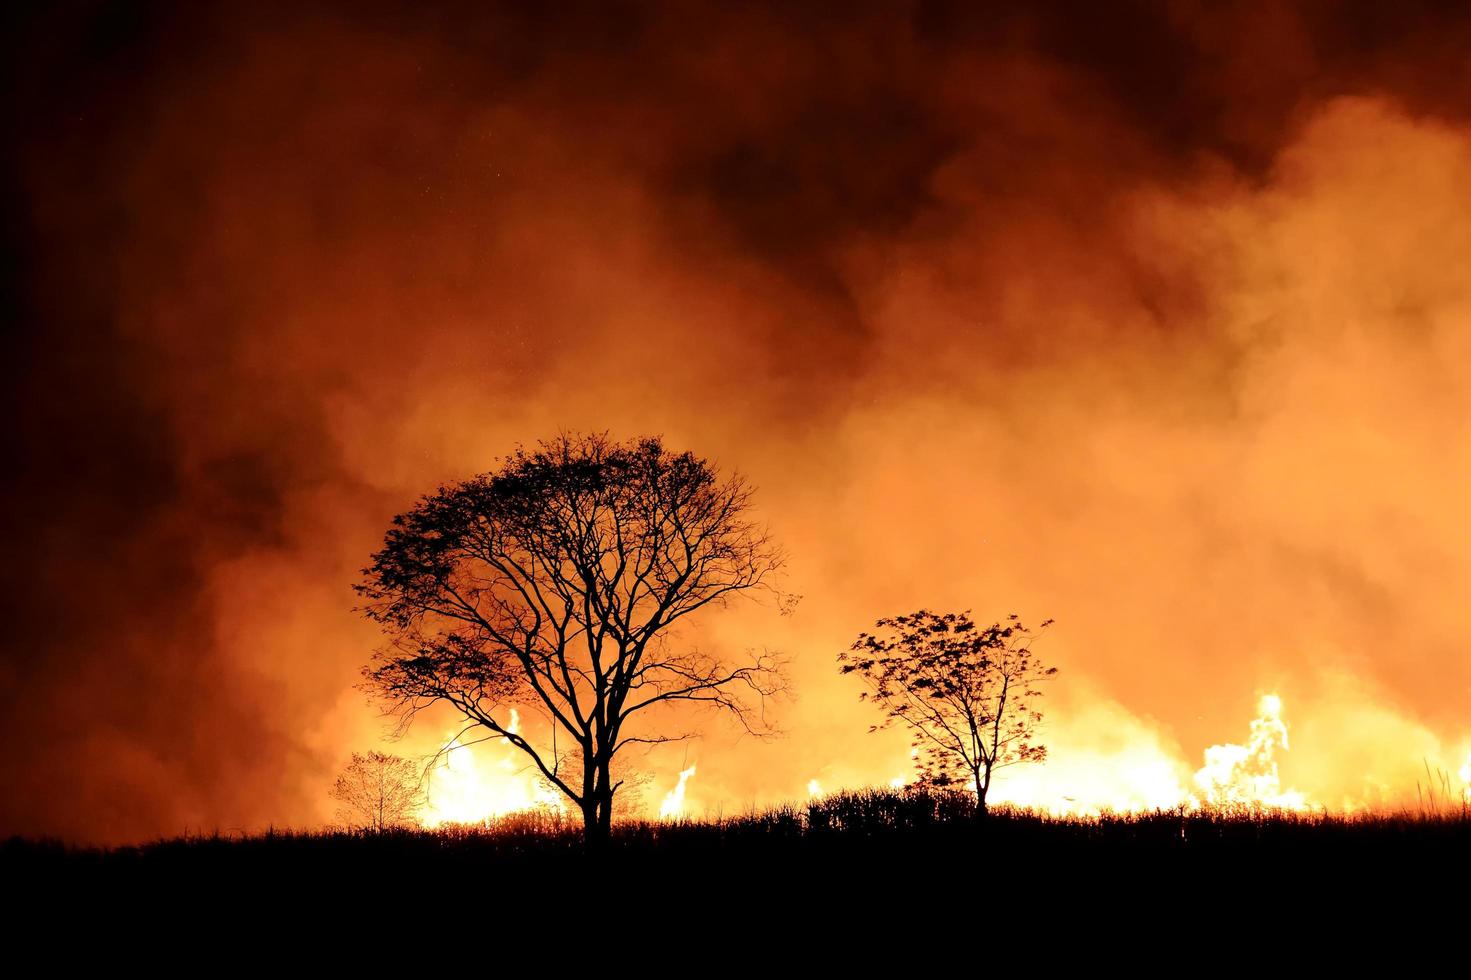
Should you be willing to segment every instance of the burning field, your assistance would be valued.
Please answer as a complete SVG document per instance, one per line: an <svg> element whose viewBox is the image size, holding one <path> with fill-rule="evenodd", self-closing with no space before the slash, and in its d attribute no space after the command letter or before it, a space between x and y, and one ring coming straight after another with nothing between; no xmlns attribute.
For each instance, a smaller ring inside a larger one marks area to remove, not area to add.
<svg viewBox="0 0 1471 980"><path fill-rule="evenodd" d="M374 3L231 6L65 2L7 12L6 314L0 718L0 854L8 868L127 882L197 870L480 867L529 881L587 858L681 871L693 859L838 880L858 867L1023 867L1031 855L1116 876L1261 873L1283 862L1325 883L1354 861L1465 872L1471 829L1471 131L1471 15L1437 5L1372 3L873 4L836 14L806 5Z"/></svg>

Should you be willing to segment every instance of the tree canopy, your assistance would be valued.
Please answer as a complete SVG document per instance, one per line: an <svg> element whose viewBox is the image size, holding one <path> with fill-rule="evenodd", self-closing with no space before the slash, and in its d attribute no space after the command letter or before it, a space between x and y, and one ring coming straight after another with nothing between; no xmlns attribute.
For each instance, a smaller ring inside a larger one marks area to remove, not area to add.
<svg viewBox="0 0 1471 980"><path fill-rule="evenodd" d="M784 555L750 513L752 490L739 475L724 476L706 459L668 450L657 437L620 442L603 435L564 435L511 455L500 469L440 488L397 517L356 588L364 600L362 612L382 628L390 641L365 669L365 687L406 723L425 706L443 703L520 749L541 774L581 810L589 841L607 837L616 790L612 761L623 749L686 737L691 733L645 724L656 707L697 705L722 709L753 733L768 730L759 708L784 685L778 659L769 653L751 654L738 662L673 643L672 626L743 593L771 592ZM516 731L508 720L511 707L530 709L546 721L547 738Z"/></svg>
<svg viewBox="0 0 1471 980"><path fill-rule="evenodd" d="M979 629L967 612L939 614L923 608L915 613L878 620L875 633L862 632L848 650L838 654L841 673L858 675L870 688L859 697L881 706L886 716L874 731L899 721L909 728L917 755L921 783L933 787L962 787L975 791L978 813L984 813L994 770L1010 765L1045 760L1046 748L1034 740L1042 716L1033 703L1041 696L1040 683L1052 677L1058 669L1044 666L1030 649L1035 634L1015 616Z"/></svg>

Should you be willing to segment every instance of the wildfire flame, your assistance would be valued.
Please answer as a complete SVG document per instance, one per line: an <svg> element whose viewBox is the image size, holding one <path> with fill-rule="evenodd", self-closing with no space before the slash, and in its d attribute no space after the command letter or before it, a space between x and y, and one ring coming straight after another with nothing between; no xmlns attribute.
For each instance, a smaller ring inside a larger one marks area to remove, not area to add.
<svg viewBox="0 0 1471 980"><path fill-rule="evenodd" d="M1076 726L1053 732L1059 738L1046 764L1009 768L993 790L993 801L1041 809L1058 816L1094 816L1106 811L1131 812L1227 804L1303 809L1310 805L1304 793L1282 789L1278 766L1279 754L1289 749L1282 699L1274 693L1261 698L1247 744L1212 745L1204 754L1204 766L1194 771L1158 733L1137 723L1124 709L1103 705L1076 718ZM1113 740L1098 740L1098 731L1113 730Z"/></svg>
<svg viewBox="0 0 1471 980"><path fill-rule="evenodd" d="M1306 808L1308 799L1299 791L1282 789L1276 756L1278 751L1289 750L1288 728L1282 718L1282 699L1274 693L1261 697L1258 707L1259 716L1252 721L1249 742L1244 746L1230 743L1212 746L1205 751L1205 765L1195 773L1194 782L1204 795L1204 802L1211 805L1234 804L1251 804L1298 810Z"/></svg>
<svg viewBox="0 0 1471 980"><path fill-rule="evenodd" d="M1089 816L1106 811L1134 812L1181 807L1252 806L1298 810L1319 806L1305 792L1283 786L1279 763L1291 746L1282 697L1273 692L1261 697L1245 744L1223 743L1205 748L1203 766L1193 771L1168 742L1157 740L1147 728L1124 729L1115 745L1095 743L1092 734L1117 716L1107 714L1082 718L1083 739L1061 746L1044 765L1012 768L995 788L994 801L1034 807L1059 815ZM431 775L424 823L430 827L450 823L478 823L500 815L546 807L565 812L565 800L527 766L523 757L502 738L474 743L450 742ZM697 769L692 765L678 773L676 784L665 794L657 812L661 820L676 820L685 815L687 786ZM1471 803L1471 757L1457 770L1464 798ZM831 790L815 777L806 784L807 797L816 799ZM902 790L911 780L899 775L886 782L891 789ZM1352 808L1358 805L1346 798L1343 805Z"/></svg>
<svg viewBox="0 0 1471 980"><path fill-rule="evenodd" d="M1468 753L1465 764L1461 767L1458 774L1463 785L1463 797L1469 802L1471 802L1471 753Z"/></svg>
<svg viewBox="0 0 1471 980"><path fill-rule="evenodd" d="M666 794L660 808L660 819L666 820L678 818L683 815L687 782L696 772L696 767L692 765L679 773L677 785L670 792Z"/></svg>
<svg viewBox="0 0 1471 980"><path fill-rule="evenodd" d="M563 800L555 790L538 779L519 754L504 737L466 744L454 737L444 748L428 779L427 804L422 813L422 823L430 827L456 823L480 823L498 816L540 808L563 809ZM514 732L519 730L520 719L513 710L509 727Z"/></svg>

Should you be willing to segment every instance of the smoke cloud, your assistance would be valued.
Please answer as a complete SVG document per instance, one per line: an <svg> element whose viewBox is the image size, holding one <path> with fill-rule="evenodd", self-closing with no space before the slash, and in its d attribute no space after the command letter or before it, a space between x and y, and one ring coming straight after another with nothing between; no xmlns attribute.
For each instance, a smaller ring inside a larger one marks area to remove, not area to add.
<svg viewBox="0 0 1471 980"><path fill-rule="evenodd" d="M733 650L765 645L794 655L795 700L780 707L784 739L753 743L713 720L702 742L648 757L655 801L696 761L684 809L733 808L903 775L909 754L901 734L863 735L874 718L833 660L875 618L926 606L1057 621L1037 647L1063 669L1047 697L1054 762L1012 782L1011 799L1111 792L1142 800L1161 779L1187 782L1206 745L1241 737L1262 692L1281 693L1293 739L1282 780L1331 805L1411 795L1424 766L1452 768L1471 751L1471 613L1471 449L1471 212L1471 21L1413 4L954 5L863 5L845 17L737 5L587 5L540 13L482 5L220 13L92 3L8 15L7 314L4 527L0 831L103 841L328 820L330 777L352 752L378 743L384 726L351 685L378 639L348 590L393 515L439 483L487 469L516 445L569 429L658 434L751 478L762 515L791 554L797 612L733 608L685 639ZM407 745L422 750L445 733L430 722Z"/></svg>

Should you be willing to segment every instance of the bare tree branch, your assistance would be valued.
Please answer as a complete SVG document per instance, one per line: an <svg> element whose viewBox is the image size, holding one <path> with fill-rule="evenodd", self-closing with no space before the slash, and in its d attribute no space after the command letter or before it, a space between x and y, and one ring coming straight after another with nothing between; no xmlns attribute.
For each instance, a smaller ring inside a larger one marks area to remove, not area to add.
<svg viewBox="0 0 1471 980"><path fill-rule="evenodd" d="M610 775L617 752L631 744L653 745L688 737L631 727L658 705L697 704L727 712L749 733L766 734L765 703L785 686L780 659L766 653L735 664L701 652L671 652L667 641L673 624L742 593L771 592L784 604L773 583L785 560L765 529L747 517L753 490L737 475L722 479L711 464L688 453L670 453L657 438L618 443L605 435L563 435L532 450L518 450L500 470L441 488L396 518L356 589L364 601L361 611L382 628L390 641L365 670L364 687L404 724L429 704L450 704L471 722L516 746L583 814L589 841L606 837L617 781ZM575 744L571 752L548 751L500 721L512 706L534 707ZM575 754L580 772L563 763Z"/></svg>

